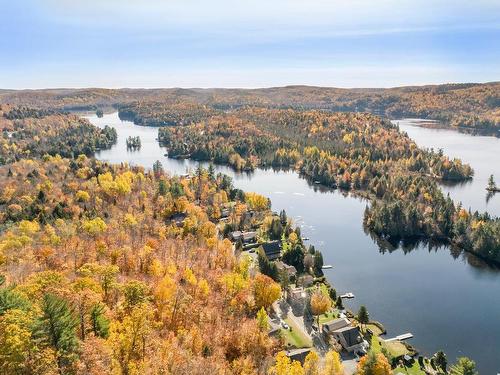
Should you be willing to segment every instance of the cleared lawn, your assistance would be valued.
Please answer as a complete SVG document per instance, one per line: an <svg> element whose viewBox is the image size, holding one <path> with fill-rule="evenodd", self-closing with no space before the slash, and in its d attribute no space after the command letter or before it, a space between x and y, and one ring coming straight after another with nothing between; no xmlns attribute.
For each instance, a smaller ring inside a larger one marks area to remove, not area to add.
<svg viewBox="0 0 500 375"><path fill-rule="evenodd" d="M320 315L319 320L320 325L328 322L338 317L338 313L335 311L330 311L330 312Z"/></svg>
<svg viewBox="0 0 500 375"><path fill-rule="evenodd" d="M382 330L379 326L372 323L368 323L370 324L366 324L366 329L370 329L374 334L378 336L382 334Z"/></svg>
<svg viewBox="0 0 500 375"><path fill-rule="evenodd" d="M387 342L381 339L377 336L373 334L371 341L371 349L377 353L381 351L384 346L393 357L398 357L409 353L409 352L405 345L399 341L395 341Z"/></svg>
<svg viewBox="0 0 500 375"><path fill-rule="evenodd" d="M297 348L304 348L311 347L312 343L310 339L302 333L300 329L294 324L294 322L289 319L285 319L285 321L290 327L292 331L281 328L281 332L286 343Z"/></svg>
<svg viewBox="0 0 500 375"><path fill-rule="evenodd" d="M382 345L386 347L389 352L394 357L403 356L401 355L409 354L408 350L404 344L398 341L392 341L388 342L382 341Z"/></svg>
<svg viewBox="0 0 500 375"><path fill-rule="evenodd" d="M412 375L425 375L425 372L421 370L419 365L418 362L419 361L415 361L412 367L408 367L405 371L405 368L403 367L398 367L393 370L394 375L395 374L400 373Z"/></svg>

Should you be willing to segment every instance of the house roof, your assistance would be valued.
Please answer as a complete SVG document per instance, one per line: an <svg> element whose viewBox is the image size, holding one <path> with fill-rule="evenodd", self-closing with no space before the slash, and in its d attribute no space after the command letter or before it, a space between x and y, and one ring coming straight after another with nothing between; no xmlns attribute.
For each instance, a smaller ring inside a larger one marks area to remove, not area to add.
<svg viewBox="0 0 500 375"><path fill-rule="evenodd" d="M263 249L265 253L269 260L273 260L279 258L281 255L281 251L280 242L278 241L270 241L272 242L267 242L262 244Z"/></svg>
<svg viewBox="0 0 500 375"><path fill-rule="evenodd" d="M358 327L351 327L349 326L336 330L335 333L342 335L347 345L347 347L350 347L359 344L363 342L363 340Z"/></svg>
<svg viewBox="0 0 500 375"><path fill-rule="evenodd" d="M344 318L339 318L323 324L323 329L325 329L330 332L332 332L340 329L346 327L350 326L350 322L348 319Z"/></svg>
<svg viewBox="0 0 500 375"><path fill-rule="evenodd" d="M287 271L289 275L295 275L297 272L296 268L292 265L289 265L281 261L277 261L276 264L278 270L283 270L283 269Z"/></svg>
<svg viewBox="0 0 500 375"><path fill-rule="evenodd" d="M287 349L286 354L289 358L293 360L297 360L303 363L308 353L311 352L311 348L304 348L302 349L294 349L288 350Z"/></svg>
<svg viewBox="0 0 500 375"><path fill-rule="evenodd" d="M230 235L233 240L243 240L244 242L247 241L254 240L256 237L257 233L253 231L246 232L238 231L233 231L235 232L231 232Z"/></svg>
<svg viewBox="0 0 500 375"><path fill-rule="evenodd" d="M243 232L242 234L243 240L247 240L256 238L256 232Z"/></svg>

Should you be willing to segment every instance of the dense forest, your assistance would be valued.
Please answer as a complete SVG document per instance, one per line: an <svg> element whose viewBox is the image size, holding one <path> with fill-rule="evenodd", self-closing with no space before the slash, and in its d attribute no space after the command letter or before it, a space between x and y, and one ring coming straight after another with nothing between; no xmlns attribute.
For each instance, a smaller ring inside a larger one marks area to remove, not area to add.
<svg viewBox="0 0 500 375"><path fill-rule="evenodd" d="M259 241L280 240L285 252L284 261L322 280L322 254L313 247L305 248L298 229L294 229L285 213L273 214L267 197L234 189L230 177L199 168L192 176L169 176L157 161L150 170L125 164L111 165L82 154L70 158L45 153L43 148L31 153L31 142L4 141L4 149L10 150L0 173L0 374L245 374L304 374L339 375L343 373L338 352L328 351L323 361L313 350L302 364L285 356L283 336L269 335L268 310L290 283L260 249L257 263L226 238L230 231L258 230ZM13 126L28 128L51 143L57 142L61 150L71 149L74 137L93 143L100 130L85 122L77 122L75 116L17 109L16 120L2 120L7 133ZM366 371L382 362L387 375L390 371L388 360L380 355ZM89 126L90 133L81 131L81 125Z"/></svg>
<svg viewBox="0 0 500 375"><path fill-rule="evenodd" d="M233 186L220 176L212 178L204 171L197 182L166 177L158 168L155 173L125 166L112 166L81 156L74 160L48 156L41 160L24 160L0 169L3 213L1 219L4 230L0 238L0 261L4 284L0 289L0 364L4 373L77 373L86 374L121 373L126 374L153 373L197 374L223 372L252 373L267 366L274 347L278 344L263 331L252 316L261 307L268 308L269 300L260 296L275 285L272 281L260 282L251 275L245 258L237 259L228 240L220 240L210 215L217 215L220 206L229 202ZM184 225L180 227L168 219L177 212L187 213Z"/></svg>
<svg viewBox="0 0 500 375"><path fill-rule="evenodd" d="M93 155L96 150L107 148L116 142L116 133L115 129L108 127L100 129L92 125L87 121L76 116L44 110L39 110L24 108L11 108L7 106L0 106L0 128L1 132L0 165L11 163L22 158L31 157L40 157L46 154L51 155L59 155L65 157L71 157L83 154L88 156Z"/></svg>
<svg viewBox="0 0 500 375"><path fill-rule="evenodd" d="M392 118L415 117L438 120L445 126L486 131L497 134L500 123L500 82L481 84L453 84L401 87L385 89L347 89L305 86L293 86L258 89L127 89L114 90L110 89L84 89L32 90L23 91L7 90L0 91L0 103L8 103L33 107L54 108L66 110L93 110L112 107L120 109L121 115L138 123L157 126L183 123L187 124L201 120L203 116L218 111L229 111L246 106L266 108L319 109L331 111L356 112L367 112ZM178 113L185 113L185 118L178 117ZM174 110L164 107L167 102Z"/></svg>

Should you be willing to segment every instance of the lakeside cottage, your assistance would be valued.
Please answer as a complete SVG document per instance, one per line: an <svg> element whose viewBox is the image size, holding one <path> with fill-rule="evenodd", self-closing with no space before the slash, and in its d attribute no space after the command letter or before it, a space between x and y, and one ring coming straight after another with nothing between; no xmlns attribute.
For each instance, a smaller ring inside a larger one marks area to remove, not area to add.
<svg viewBox="0 0 500 375"><path fill-rule="evenodd" d="M266 242L261 245L267 258L271 261L278 259L281 257L281 245L280 241L272 241L270 242Z"/></svg>
<svg viewBox="0 0 500 375"><path fill-rule="evenodd" d="M324 334L328 335L342 328L344 328L350 326L350 321L346 318L339 318L323 324L322 326L322 330Z"/></svg>
<svg viewBox="0 0 500 375"><path fill-rule="evenodd" d="M364 351L366 346L360 331L358 327L347 326L331 332L331 336L339 342L345 351L349 352Z"/></svg>

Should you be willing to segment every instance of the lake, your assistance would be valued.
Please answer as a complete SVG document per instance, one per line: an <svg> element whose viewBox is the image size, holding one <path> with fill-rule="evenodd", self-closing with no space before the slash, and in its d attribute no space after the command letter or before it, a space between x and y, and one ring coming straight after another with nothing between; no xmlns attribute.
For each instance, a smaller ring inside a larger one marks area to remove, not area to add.
<svg viewBox="0 0 500 375"><path fill-rule="evenodd" d="M360 304L366 305L371 318L382 322L391 336L412 332L415 337L409 341L423 354L430 355L439 350L444 350L448 356L448 362L454 362L456 357L466 355L475 360L481 374L494 374L500 371L500 272L489 268L473 257L454 252L446 246L438 247L419 245L412 249L382 250L363 229L362 218L367 202L351 196L312 185L292 171L257 170L252 173L236 173L228 167L216 166L216 170L228 174L233 178L235 186L246 191L254 191L271 198L274 211L284 209L316 247L322 251L325 264L332 264L333 268L324 272L338 293L353 292L357 298L344 304L356 312ZM473 181L464 184L442 187L455 199L462 201L466 207L482 210L486 209L493 214L499 215L500 193L486 203L486 178L493 173L500 179L500 140L492 137L478 137L445 130L417 127L413 121L399 120L399 126L422 147L444 148L445 153L471 164L476 174ZM98 152L97 158L114 163L128 162L150 168L156 160L160 160L165 170L172 174L181 174L200 165L194 161L168 159L156 140L158 129L138 126L119 119L116 112L100 118L94 115L85 117L98 126L111 125L118 131L118 141L111 149ZM138 151L127 151L125 139L129 136L141 136L142 148Z"/></svg>

